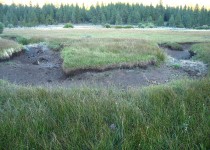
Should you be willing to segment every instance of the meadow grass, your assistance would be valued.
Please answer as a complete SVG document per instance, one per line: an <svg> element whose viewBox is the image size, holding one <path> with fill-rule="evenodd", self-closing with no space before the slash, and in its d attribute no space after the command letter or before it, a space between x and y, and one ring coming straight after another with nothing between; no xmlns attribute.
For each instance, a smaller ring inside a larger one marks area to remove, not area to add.
<svg viewBox="0 0 210 150"><path fill-rule="evenodd" d="M22 50L22 46L16 42L13 41L0 38L0 59L5 59L10 58L13 54L21 51Z"/></svg>
<svg viewBox="0 0 210 150"><path fill-rule="evenodd" d="M209 149L210 145L209 136L210 132L210 128L209 124L210 120L209 114L210 112L209 97L210 79L203 79L199 81L182 81L160 86L151 87L141 90L119 91L112 89L91 89L87 88L70 90L66 89L49 90L42 88L23 87L11 85L2 81L0 83L0 149L108 149L143 149L147 150L156 149Z"/></svg>
<svg viewBox="0 0 210 150"><path fill-rule="evenodd" d="M103 68L118 65L119 67L124 64L130 64L130 66L142 63L143 62L149 62L153 61L155 62L159 62L164 60L164 53L159 48L157 44L153 43L143 40L138 40L116 39L83 39L81 40L75 40L71 42L67 42L64 49L62 50L61 55L64 61L63 65L65 70L69 70L69 71L77 69L98 68L102 67Z"/></svg>
<svg viewBox="0 0 210 150"><path fill-rule="evenodd" d="M23 87L10 84L4 81L0 81L0 149L106 149L143 149L147 150L158 149L200 149L204 150L210 149L210 143L209 139L210 131L210 94L210 80L208 75L207 77L199 80L182 80L163 85L149 87L141 89L122 91L114 88L108 89L93 89L86 87L79 89L65 89L63 88L51 89L31 87ZM73 29L54 31L49 33L49 31L29 29L30 30L6 30L3 34L12 35L21 35L27 38L42 38L50 42L56 42L52 46L57 48L57 44L62 43L65 48L61 53L67 68L75 67L99 66L106 64L111 64L122 61L143 61L156 58L161 60L164 58L157 47L157 43L170 41L177 42L198 42L209 41L210 32L206 31L186 32L153 31L137 30L132 29L128 30L116 30L112 29L108 30L77 30ZM204 44L197 44L191 48L198 54L193 58L201 60L208 64L210 59L209 50L209 43ZM83 38L84 35L90 35L91 39ZM99 64L98 60L102 60L103 64Z"/></svg>
<svg viewBox="0 0 210 150"><path fill-rule="evenodd" d="M54 29L56 30L50 29L28 29L22 28L24 29L7 29L5 30L3 35L18 35L26 37L24 38L29 38L33 37L38 38L42 38L46 40L47 41L62 41L60 42L68 41L71 39L79 39L87 37L96 38L106 38L111 39L115 38L119 39L141 39L160 43L167 42L205 42L210 41L210 31L197 31L173 30L169 30L147 29L95 29Z"/></svg>
<svg viewBox="0 0 210 150"><path fill-rule="evenodd" d="M59 29L55 30L43 29L8 29L4 32L3 36L21 36L27 39L41 39L49 43L49 47L52 47L52 49L59 50L64 47L61 53L62 57L64 60L63 66L64 70L67 74L80 70L86 69L87 70L102 69L111 67L112 68L116 68L121 66L125 64L136 66L136 64L144 62L164 60L164 54L160 52L160 50L156 43L162 44L160 43L193 42L199 42L210 41L210 31L188 31L176 30L172 31L168 30L161 30L155 29L151 30L145 29L122 29L118 30L114 29ZM177 44L174 46L180 48Z"/></svg>

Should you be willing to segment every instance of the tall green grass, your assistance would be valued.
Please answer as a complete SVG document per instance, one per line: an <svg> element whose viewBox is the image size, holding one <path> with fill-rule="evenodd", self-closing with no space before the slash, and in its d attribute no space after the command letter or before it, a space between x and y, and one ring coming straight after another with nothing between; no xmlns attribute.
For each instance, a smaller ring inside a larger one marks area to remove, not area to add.
<svg viewBox="0 0 210 150"><path fill-rule="evenodd" d="M196 44L192 46L191 50L195 52L197 54L192 58L194 59L202 61L208 65L208 73L209 71L208 75L210 76L210 66L209 68L210 64L210 43L199 43L201 44Z"/></svg>
<svg viewBox="0 0 210 150"><path fill-rule="evenodd" d="M194 57L194 59L198 59L202 61L203 61L209 65L210 65L210 58L209 60L210 56L210 43L199 43L201 44L197 44L193 45L191 49L192 49L192 52L193 50L196 54Z"/></svg>
<svg viewBox="0 0 210 150"><path fill-rule="evenodd" d="M167 85L146 88L142 90L126 91L122 91L99 89L87 89L89 88L70 90L64 89L50 90L39 88L21 87L13 86L1 81L0 86L0 149L108 149L143 149L147 150L154 149L210 149L210 143L209 139L210 129L210 108L210 94L209 96L210 83L210 79L204 79L200 81L182 81Z"/></svg>
<svg viewBox="0 0 210 150"><path fill-rule="evenodd" d="M62 57L64 60L64 68L68 70L90 68L105 67L113 65L130 64L144 62L153 61L151 60L158 61L163 61L164 59L164 54L155 43L146 41L144 40L134 40L112 39L83 39L81 40L71 40L73 41L69 43L66 43L65 47L62 52Z"/></svg>

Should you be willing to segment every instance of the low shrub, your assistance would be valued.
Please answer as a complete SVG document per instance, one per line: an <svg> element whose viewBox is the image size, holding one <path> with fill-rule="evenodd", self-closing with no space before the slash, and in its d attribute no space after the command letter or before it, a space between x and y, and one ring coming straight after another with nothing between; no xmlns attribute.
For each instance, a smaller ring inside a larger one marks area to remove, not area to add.
<svg viewBox="0 0 210 150"><path fill-rule="evenodd" d="M195 29L206 29L206 30L210 29L210 26L206 25L201 26L195 27Z"/></svg>
<svg viewBox="0 0 210 150"><path fill-rule="evenodd" d="M152 23L147 23L147 27L150 28L154 28L156 26Z"/></svg>
<svg viewBox="0 0 210 150"><path fill-rule="evenodd" d="M145 24L141 23L139 23L138 28L145 28L147 26Z"/></svg>
<svg viewBox="0 0 210 150"><path fill-rule="evenodd" d="M16 36L16 41L20 44L24 45L28 45L30 43L30 39L25 38L20 36L18 36L17 38Z"/></svg>
<svg viewBox="0 0 210 150"><path fill-rule="evenodd" d="M109 24L105 24L104 27L107 28L111 28L111 25Z"/></svg>
<svg viewBox="0 0 210 150"><path fill-rule="evenodd" d="M138 28L154 28L155 27L154 23L148 22L146 23L139 23Z"/></svg>
<svg viewBox="0 0 210 150"><path fill-rule="evenodd" d="M12 24L8 24L7 27L10 28L14 28L14 25Z"/></svg>
<svg viewBox="0 0 210 150"><path fill-rule="evenodd" d="M65 24L63 28L74 28L73 24L69 23Z"/></svg>

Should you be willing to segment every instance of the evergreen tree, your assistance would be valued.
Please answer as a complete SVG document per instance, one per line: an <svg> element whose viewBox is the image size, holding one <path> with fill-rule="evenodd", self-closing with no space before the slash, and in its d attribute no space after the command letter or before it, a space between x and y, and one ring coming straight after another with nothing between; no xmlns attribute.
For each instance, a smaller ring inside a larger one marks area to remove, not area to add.
<svg viewBox="0 0 210 150"><path fill-rule="evenodd" d="M206 25L210 25L210 11L203 7L200 8L197 4L194 8L185 6L183 7L175 7L163 6L162 1L159 2L161 3L156 6L145 6L141 4L132 4L117 3L115 4L111 3L105 6L102 4L97 3L97 6L91 6L88 10L84 5L80 8L77 4L75 5L63 5L56 7L52 4L45 4L42 8L37 5L33 7L32 2L30 6L24 5L14 5L16 4L8 5L4 5L0 3L0 22L3 22L6 27L9 23L15 26L32 26L40 24L47 24L66 23L70 21L74 23L84 23L103 24L107 23L114 24L137 24L140 22L151 22L156 24L160 26L164 25L164 22L168 22L169 26L185 27L189 28L193 27Z"/></svg>
<svg viewBox="0 0 210 150"><path fill-rule="evenodd" d="M175 20L173 15L172 14L169 20L169 26L171 27L175 27Z"/></svg>
<svg viewBox="0 0 210 150"><path fill-rule="evenodd" d="M178 27L183 27L181 16L180 12L179 11L175 18L175 26Z"/></svg>
<svg viewBox="0 0 210 150"><path fill-rule="evenodd" d="M0 22L0 34L2 34L4 29L4 27L3 23Z"/></svg>
<svg viewBox="0 0 210 150"><path fill-rule="evenodd" d="M164 24L164 20L163 16L160 15L158 19L157 24L159 26L163 26Z"/></svg>
<svg viewBox="0 0 210 150"><path fill-rule="evenodd" d="M117 25L121 25L122 23L122 18L118 12L116 16L116 20L115 24Z"/></svg>
<svg viewBox="0 0 210 150"><path fill-rule="evenodd" d="M147 19L147 21L148 23L153 22L152 16L149 16Z"/></svg>

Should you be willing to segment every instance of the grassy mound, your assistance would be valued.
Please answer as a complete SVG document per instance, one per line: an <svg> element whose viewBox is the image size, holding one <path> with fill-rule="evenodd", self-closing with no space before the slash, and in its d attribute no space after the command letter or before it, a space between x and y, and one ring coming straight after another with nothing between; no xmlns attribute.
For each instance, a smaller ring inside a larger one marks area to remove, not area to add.
<svg viewBox="0 0 210 150"><path fill-rule="evenodd" d="M0 82L0 149L25 149L29 148L38 149L136 149L210 149L209 135L210 133L209 119L210 108L209 104L210 96L209 98L210 79L204 79L200 81L181 81L169 85L147 88L141 91L139 90L123 92L112 90L96 90L92 89L68 90L61 89L55 90L49 90L37 88L11 86L4 82Z"/></svg>
<svg viewBox="0 0 210 150"><path fill-rule="evenodd" d="M64 48L62 52L62 58L65 60L63 65L64 69L67 74L72 74L70 73L79 71L88 70L105 70L108 68L129 68L143 65L144 66L152 62L153 64L157 62L163 61L165 57L164 53L158 48L157 44L149 42L142 40L125 40L119 39L121 40L115 39L87 39L83 40L75 40Z"/></svg>
<svg viewBox="0 0 210 150"><path fill-rule="evenodd" d="M19 44L15 42L10 40L2 39L0 37L0 60L8 59L9 58L14 54L19 52L22 51L22 46Z"/></svg>

